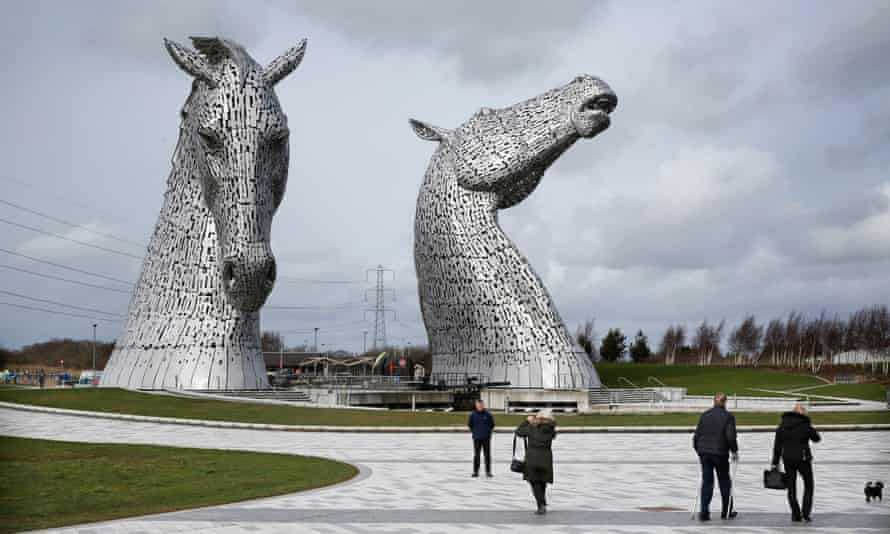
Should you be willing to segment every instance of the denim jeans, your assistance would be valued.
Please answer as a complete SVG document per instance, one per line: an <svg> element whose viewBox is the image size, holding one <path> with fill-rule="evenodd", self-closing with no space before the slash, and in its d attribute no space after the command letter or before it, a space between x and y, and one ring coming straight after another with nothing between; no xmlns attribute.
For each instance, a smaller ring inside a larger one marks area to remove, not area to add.
<svg viewBox="0 0 890 534"><path fill-rule="evenodd" d="M722 499L722 507L721 514L728 513L730 495L731 491L731 482L729 474L729 458L728 454L724 455L705 453L699 453L702 470L701 503L701 512L708 513L713 494L714 486L714 472L716 471Z"/></svg>

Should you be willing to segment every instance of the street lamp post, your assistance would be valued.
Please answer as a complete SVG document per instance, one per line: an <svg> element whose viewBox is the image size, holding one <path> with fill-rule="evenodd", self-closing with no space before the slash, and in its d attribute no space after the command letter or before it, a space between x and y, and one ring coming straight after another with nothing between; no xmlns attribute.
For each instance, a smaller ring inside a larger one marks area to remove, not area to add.
<svg viewBox="0 0 890 534"><path fill-rule="evenodd" d="M367 339L368 331L364 331L363 334L364 334L363 345L363 353L364 355L367 351Z"/></svg>
<svg viewBox="0 0 890 534"><path fill-rule="evenodd" d="M93 334L92 355L92 369L96 371L96 332L97 324L94 323L92 326L93 328Z"/></svg>
<svg viewBox="0 0 890 534"><path fill-rule="evenodd" d="M313 349L314 347L314 352L318 352L318 332L319 328L315 326L314 331L314 342Z"/></svg>

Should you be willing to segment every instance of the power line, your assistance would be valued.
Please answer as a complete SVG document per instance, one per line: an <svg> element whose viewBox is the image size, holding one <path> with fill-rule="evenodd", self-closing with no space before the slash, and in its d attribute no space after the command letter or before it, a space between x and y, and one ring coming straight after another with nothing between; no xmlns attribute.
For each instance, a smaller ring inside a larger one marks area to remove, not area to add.
<svg viewBox="0 0 890 534"><path fill-rule="evenodd" d="M4 223L61 239L79 244L85 246L104 251L140 260L144 257L109 248L78 240L36 228L21 224L15 222L0 218L0 222Z"/></svg>
<svg viewBox="0 0 890 534"><path fill-rule="evenodd" d="M71 283L93 288L98 289L127 294L131 291L117 288L114 288L92 284L85 282L70 279L27 270L12 266L3 264L0 264L0 268L3 268L35 276Z"/></svg>
<svg viewBox="0 0 890 534"><path fill-rule="evenodd" d="M263 309L270 310L314 310L337 309L347 309L366 306L365 303L344 303L346 304L328 305L311 305L299 306L277 305L267 305L263 307Z"/></svg>
<svg viewBox="0 0 890 534"><path fill-rule="evenodd" d="M2 248L0 248L0 252L1 252L25 258L33 261L50 265L60 268L112 281L124 284L130 286L134 285L131 282L105 275L88 271L58 263L30 256Z"/></svg>
<svg viewBox="0 0 890 534"><path fill-rule="evenodd" d="M7 205L12 207L47 219L55 222L84 230L90 233L139 247L144 247L148 245L133 241L108 233L92 229L85 226L52 216L23 206L1 199L0 203Z"/></svg>
<svg viewBox="0 0 890 534"><path fill-rule="evenodd" d="M110 322L120 322L120 319L111 319L107 318L90 316L46 309L42 308L25 305L6 302L0 302L0 305L3 305L18 308L47 313L87 319Z"/></svg>
<svg viewBox="0 0 890 534"><path fill-rule="evenodd" d="M284 277L278 278L283 281L291 283L308 284L358 284L365 283L361 281L339 280L332 280L310 279L306 278Z"/></svg>
<svg viewBox="0 0 890 534"><path fill-rule="evenodd" d="M318 328L319 332L341 332L350 331L365 330L369 328L370 324L361 324L349 326L344 324L340 326L322 327ZM310 334L314 332L314 328L309 328L307 329L298 329L279 331L280 333Z"/></svg>
<svg viewBox="0 0 890 534"><path fill-rule="evenodd" d="M68 196L62 195L55 191L48 188L39 187L35 184L5 176L0 176L0 180L3 180L21 185L40 191L49 196L55 197L64 200L67 205L76 205L86 209L112 217L120 221L126 222L127 219L117 214L74 200Z"/></svg>
<svg viewBox="0 0 890 534"><path fill-rule="evenodd" d="M394 323L401 328L413 331L425 331L423 326L415 325L410 325L401 321L395 320L394 319Z"/></svg>
<svg viewBox="0 0 890 534"><path fill-rule="evenodd" d="M63 307L113 316L122 318L124 315L104 311L86 307L82 307L63 303L47 299L38 298L4 290L0 290L0 293L24 299L51 304Z"/></svg>

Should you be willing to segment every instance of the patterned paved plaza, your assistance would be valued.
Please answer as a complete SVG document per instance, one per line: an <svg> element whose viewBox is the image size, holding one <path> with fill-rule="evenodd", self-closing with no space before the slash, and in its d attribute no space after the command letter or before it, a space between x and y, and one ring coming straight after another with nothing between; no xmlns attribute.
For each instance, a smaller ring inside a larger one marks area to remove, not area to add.
<svg viewBox="0 0 890 534"><path fill-rule="evenodd" d="M185 532L270 533L314 532L327 534L375 532L400 533L508 532L532 527L540 533L622 532L782 532L890 532L890 499L878 504L865 504L862 490L865 480L890 480L890 432L826 432L823 442L815 446L816 495L813 524L791 526L783 493L761 490L761 473L770 456L771 434L741 434L741 461L735 486L740 518L729 523L717 520L703 526L689 519L698 479L698 466L687 434L563 434L555 441L555 484L549 492L550 513L543 517L533 516L533 501L526 485L508 470L511 443L507 434L494 435L495 479L470 479L470 437L459 434L338 434L225 429L96 419L0 409L0 434L71 441L150 444L307 454L344 460L362 467L359 478L332 488L222 506L62 529L56 532L87 534L105 532L138 533Z"/></svg>

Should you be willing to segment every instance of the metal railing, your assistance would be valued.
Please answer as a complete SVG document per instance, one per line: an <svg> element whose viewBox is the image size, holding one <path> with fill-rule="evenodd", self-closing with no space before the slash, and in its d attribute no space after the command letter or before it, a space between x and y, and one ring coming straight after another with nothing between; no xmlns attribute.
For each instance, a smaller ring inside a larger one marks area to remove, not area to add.
<svg viewBox="0 0 890 534"><path fill-rule="evenodd" d="M327 387L335 389L363 389L392 390L419 389L426 381L407 377L381 375L377 376L365 376L343 375L341 376L299 376L291 381L291 388L310 387Z"/></svg>
<svg viewBox="0 0 890 534"><path fill-rule="evenodd" d="M639 386L625 377L621 376L619 376L617 380L620 383L625 383L629 385L633 388L637 388L641 387Z"/></svg>
<svg viewBox="0 0 890 534"><path fill-rule="evenodd" d="M590 405L609 405L635 403L646 403L659 402L664 400L662 396L655 390L651 388L610 388L603 386L604 387L591 388L589 392Z"/></svg>

